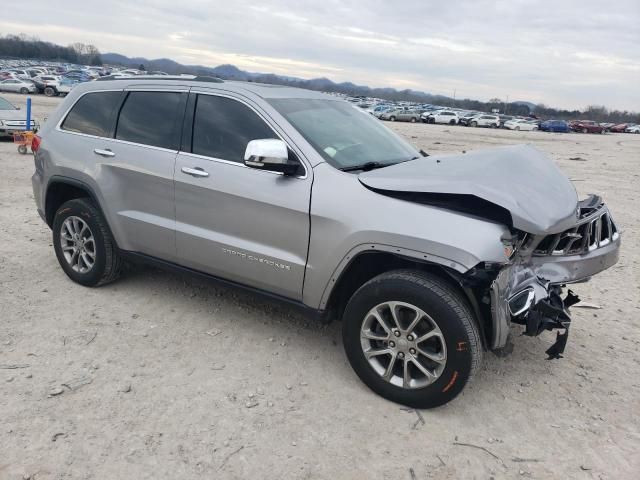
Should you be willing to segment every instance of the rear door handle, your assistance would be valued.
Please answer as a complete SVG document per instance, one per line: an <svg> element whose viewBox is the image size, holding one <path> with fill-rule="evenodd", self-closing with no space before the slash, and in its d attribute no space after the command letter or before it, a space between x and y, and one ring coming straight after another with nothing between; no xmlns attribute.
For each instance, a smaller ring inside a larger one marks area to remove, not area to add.
<svg viewBox="0 0 640 480"><path fill-rule="evenodd" d="M115 157L115 153L113 152L109 149L94 149L94 153L101 156L106 157Z"/></svg>
<svg viewBox="0 0 640 480"><path fill-rule="evenodd" d="M191 168L187 167L182 167L181 170L183 173L196 177L208 177L209 173L203 170L202 168L198 167Z"/></svg>

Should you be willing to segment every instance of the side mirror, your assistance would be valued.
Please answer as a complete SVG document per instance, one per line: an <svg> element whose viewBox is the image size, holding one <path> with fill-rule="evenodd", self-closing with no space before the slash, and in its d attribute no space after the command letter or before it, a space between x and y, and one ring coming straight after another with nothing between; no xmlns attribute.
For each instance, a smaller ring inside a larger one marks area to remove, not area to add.
<svg viewBox="0 0 640 480"><path fill-rule="evenodd" d="M277 139L257 139L249 142L245 151L244 160L245 165L252 168L282 173L285 175L295 175L298 171L300 166L298 162L289 160L288 147L284 141Z"/></svg>

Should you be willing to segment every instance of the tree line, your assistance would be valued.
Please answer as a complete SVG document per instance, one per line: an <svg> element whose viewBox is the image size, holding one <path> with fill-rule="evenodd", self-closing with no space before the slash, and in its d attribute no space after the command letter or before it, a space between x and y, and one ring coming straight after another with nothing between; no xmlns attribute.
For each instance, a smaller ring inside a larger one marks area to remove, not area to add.
<svg viewBox="0 0 640 480"><path fill-rule="evenodd" d="M66 47L49 42L42 41L36 37L30 37L24 34L14 35L9 34L4 36L0 34L0 58L44 60L71 63L83 65L102 65L102 60L99 50L93 45L81 43L73 43Z"/></svg>

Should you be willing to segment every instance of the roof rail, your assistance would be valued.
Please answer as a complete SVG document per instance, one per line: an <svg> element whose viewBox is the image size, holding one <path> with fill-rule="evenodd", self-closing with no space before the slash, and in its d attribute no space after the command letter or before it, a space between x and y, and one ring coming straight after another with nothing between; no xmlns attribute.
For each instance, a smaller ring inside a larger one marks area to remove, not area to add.
<svg viewBox="0 0 640 480"><path fill-rule="evenodd" d="M206 76L182 75L177 76L175 75L143 75L121 76L109 75L96 79L96 81L125 80L158 80L173 81L178 80L191 81L215 83L225 83L222 79L216 77Z"/></svg>

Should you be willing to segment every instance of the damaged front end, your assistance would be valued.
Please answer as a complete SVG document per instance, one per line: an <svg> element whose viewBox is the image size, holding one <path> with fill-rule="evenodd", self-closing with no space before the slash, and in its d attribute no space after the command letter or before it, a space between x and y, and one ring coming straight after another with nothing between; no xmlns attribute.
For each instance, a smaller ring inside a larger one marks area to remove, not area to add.
<svg viewBox="0 0 640 480"><path fill-rule="evenodd" d="M607 207L598 196L591 196L579 203L575 225L561 232L549 235L535 235L522 234L509 264L500 268L490 286L490 294L492 333L490 348L496 350L506 346L511 322L525 325L524 335L536 336L546 330L560 329L556 341L546 352L549 358L560 358L566 345L571 318L568 309L580 300L570 289L563 299L562 290L568 284L586 281L592 276L614 265L619 258L620 235Z"/></svg>

